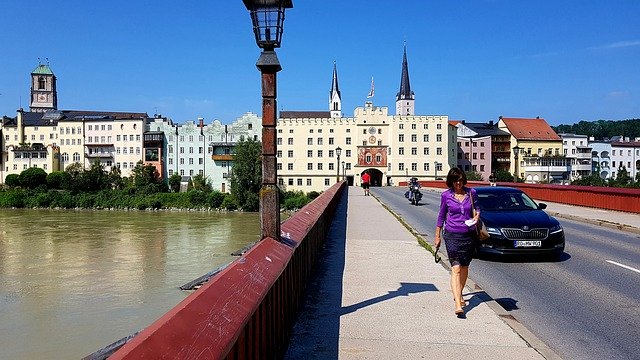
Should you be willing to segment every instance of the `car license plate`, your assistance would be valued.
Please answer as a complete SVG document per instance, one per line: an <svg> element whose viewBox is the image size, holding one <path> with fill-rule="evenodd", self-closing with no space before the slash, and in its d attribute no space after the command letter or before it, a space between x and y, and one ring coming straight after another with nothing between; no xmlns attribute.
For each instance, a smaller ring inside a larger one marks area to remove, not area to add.
<svg viewBox="0 0 640 360"><path fill-rule="evenodd" d="M541 247L541 245L542 245L540 240L535 241L531 240L526 240L522 241L515 241L514 243L514 247Z"/></svg>

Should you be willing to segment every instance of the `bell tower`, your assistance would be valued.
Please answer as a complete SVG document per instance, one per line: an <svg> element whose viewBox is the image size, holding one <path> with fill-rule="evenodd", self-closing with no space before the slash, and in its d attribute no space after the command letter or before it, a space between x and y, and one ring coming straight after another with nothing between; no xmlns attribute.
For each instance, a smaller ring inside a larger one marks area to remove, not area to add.
<svg viewBox="0 0 640 360"><path fill-rule="evenodd" d="M49 66L48 61L46 65L39 62L38 67L33 70L31 74L31 93L30 110L33 112L45 112L48 110L57 110L57 101L56 78Z"/></svg>
<svg viewBox="0 0 640 360"><path fill-rule="evenodd" d="M406 51L406 44L404 47L400 88L396 98L396 115L415 115L415 100L414 93L415 92L411 91L409 79L408 66Z"/></svg>

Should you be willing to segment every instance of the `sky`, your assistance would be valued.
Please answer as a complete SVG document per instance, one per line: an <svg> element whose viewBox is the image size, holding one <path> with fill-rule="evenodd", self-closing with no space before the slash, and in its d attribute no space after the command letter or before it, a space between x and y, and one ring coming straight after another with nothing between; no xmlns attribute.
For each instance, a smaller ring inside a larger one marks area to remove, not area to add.
<svg viewBox="0 0 640 360"><path fill-rule="evenodd" d="M388 106L390 115L395 113L395 95L399 92L403 47L406 43L411 88L415 93L416 115L448 115L450 119L471 122L497 121L499 117L543 117L551 126L585 121L640 119L640 1L543 0L531 1L507 0L348 0L293 0L293 9L287 9L282 46L277 51L283 70L277 74L279 111L327 111L334 60L337 66L344 116L353 116L355 108L370 100L377 106ZM216 119L227 125L246 112L261 114L260 74L255 65L260 53L253 36L249 14L241 0L122 0L100 1L72 0L4 0L0 6L0 115L15 116L17 108L29 108L30 74L40 63L48 63L58 79L58 109L143 112L166 116L179 123L203 117L207 124ZM376 96L367 99L373 77Z"/></svg>

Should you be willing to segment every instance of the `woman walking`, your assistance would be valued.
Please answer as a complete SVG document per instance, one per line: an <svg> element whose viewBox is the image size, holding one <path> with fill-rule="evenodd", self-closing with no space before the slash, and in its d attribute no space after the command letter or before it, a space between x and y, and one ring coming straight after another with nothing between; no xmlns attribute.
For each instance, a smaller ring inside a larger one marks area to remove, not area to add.
<svg viewBox="0 0 640 360"><path fill-rule="evenodd" d="M454 299L455 313L459 318L464 316L463 308L466 304L463 299L462 292L468 278L468 268L473 256L477 234L476 224L479 219L479 208L475 190L466 187L467 181L465 173L458 168L453 168L448 172L446 183L449 189L441 193L441 203L436 226L434 245L438 248L441 243L441 235L443 235L451 268L451 286ZM474 208L476 212L475 218L473 212Z"/></svg>

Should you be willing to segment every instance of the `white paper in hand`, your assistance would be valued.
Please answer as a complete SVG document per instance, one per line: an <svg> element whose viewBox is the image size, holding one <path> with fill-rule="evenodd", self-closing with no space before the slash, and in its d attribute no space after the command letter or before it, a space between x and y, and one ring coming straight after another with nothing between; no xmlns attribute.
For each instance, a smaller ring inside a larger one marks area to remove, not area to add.
<svg viewBox="0 0 640 360"><path fill-rule="evenodd" d="M474 225L478 222L474 219L468 219L470 220L465 220L465 224L469 227L475 226Z"/></svg>

